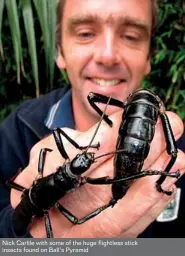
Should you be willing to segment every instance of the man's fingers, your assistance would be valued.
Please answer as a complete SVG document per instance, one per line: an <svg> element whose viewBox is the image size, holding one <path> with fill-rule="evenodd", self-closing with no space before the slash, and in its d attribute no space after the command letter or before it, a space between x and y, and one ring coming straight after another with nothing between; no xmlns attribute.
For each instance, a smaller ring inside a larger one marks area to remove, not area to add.
<svg viewBox="0 0 185 256"><path fill-rule="evenodd" d="M140 234L154 221L155 221L160 214L175 197L176 193L176 187L174 184L172 188L173 188L174 192L171 196L163 195L161 199L143 216L131 227L126 231L123 232L120 236L120 237L127 238L135 238Z"/></svg>

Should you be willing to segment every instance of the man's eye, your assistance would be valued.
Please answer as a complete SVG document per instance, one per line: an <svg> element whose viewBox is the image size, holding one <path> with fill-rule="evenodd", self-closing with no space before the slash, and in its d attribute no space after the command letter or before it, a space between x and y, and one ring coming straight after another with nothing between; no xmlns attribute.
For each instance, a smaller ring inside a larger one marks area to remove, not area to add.
<svg viewBox="0 0 185 256"><path fill-rule="evenodd" d="M88 38L86 39L91 38L95 35L91 32L81 32L77 34L79 38L85 38L83 39Z"/></svg>
<svg viewBox="0 0 185 256"><path fill-rule="evenodd" d="M138 41L138 38L134 36L130 35L125 35L124 34L123 39L125 39L129 41L134 42Z"/></svg>

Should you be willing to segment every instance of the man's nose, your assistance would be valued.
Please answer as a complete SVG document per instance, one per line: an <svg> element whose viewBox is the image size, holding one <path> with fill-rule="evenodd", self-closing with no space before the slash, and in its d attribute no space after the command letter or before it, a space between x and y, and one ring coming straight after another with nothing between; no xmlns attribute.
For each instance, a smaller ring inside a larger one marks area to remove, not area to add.
<svg viewBox="0 0 185 256"><path fill-rule="evenodd" d="M98 42L94 55L95 62L98 64L101 64L108 67L111 67L120 63L121 59L120 52L119 54L119 49L116 42L111 34L107 34L107 35L101 37Z"/></svg>

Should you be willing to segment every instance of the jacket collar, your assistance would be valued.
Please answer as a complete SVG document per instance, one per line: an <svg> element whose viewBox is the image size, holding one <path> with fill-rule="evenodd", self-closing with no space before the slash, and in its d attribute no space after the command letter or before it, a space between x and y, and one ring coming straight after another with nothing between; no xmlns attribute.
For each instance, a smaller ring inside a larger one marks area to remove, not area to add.
<svg viewBox="0 0 185 256"><path fill-rule="evenodd" d="M26 126L40 139L50 134L52 129L56 127L64 127L75 128L72 109L71 98L71 90L67 89L58 89L46 95L39 99L30 100L21 107L17 113L19 121L23 122L25 126ZM51 115L52 112L53 116L52 123L48 122ZM49 124L47 126L47 121ZM53 108L55 111L53 112Z"/></svg>
<svg viewBox="0 0 185 256"><path fill-rule="evenodd" d="M50 109L48 113L48 115L45 121L45 124L48 129L53 129L57 127L67 127L73 129L75 129L74 119L73 115L72 104L72 93L70 89L64 96L64 97L54 104Z"/></svg>

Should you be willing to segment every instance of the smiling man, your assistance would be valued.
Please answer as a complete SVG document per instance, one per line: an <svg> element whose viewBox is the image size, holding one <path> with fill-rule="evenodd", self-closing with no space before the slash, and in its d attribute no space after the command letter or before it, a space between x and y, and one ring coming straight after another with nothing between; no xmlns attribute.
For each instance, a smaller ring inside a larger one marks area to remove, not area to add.
<svg viewBox="0 0 185 256"><path fill-rule="evenodd" d="M150 69L150 46L152 30L152 15L155 15L154 1L105 1L82 1L77 2L75 1L66 1L64 4L64 11L62 17L62 23L60 35L58 38L59 52L57 62L59 69L66 69L70 81L72 85L72 103L75 110L74 115L75 122L77 129L85 130L99 120L89 105L87 99L87 95L92 91L116 98L123 101L127 98L127 96L140 86L143 77L149 73ZM108 113L115 111L109 107Z"/></svg>
<svg viewBox="0 0 185 256"><path fill-rule="evenodd" d="M123 101L140 86L143 79L150 71L150 62L151 42L156 24L157 5L155 0L59 0L58 8L57 43L58 51L57 64L60 69L65 69L71 83L71 89L59 89L50 93L39 99L29 101L22 105L3 122L0 127L0 175L4 180L8 180L17 174L18 168L24 170L16 177L15 182L28 189L38 176L38 163L39 153L42 148L50 148L54 151L47 154L44 170L44 177L55 172L57 167L64 164L65 160L59 153L52 135L48 136L55 127L62 127L67 134L81 145L87 145L93 136L99 117L89 104L87 98L90 92L100 93ZM148 177L135 181L123 199L112 208L107 209L102 213L81 225L75 225L68 220L54 208L49 212L53 230L54 237L138 237L152 237L183 236L179 232L184 224L185 204L185 181L183 177L177 182L178 190L174 184L177 180L168 178L164 185L165 189L172 189L179 191L171 196L164 195L156 190L156 183L157 177ZM18 234L16 230L23 224L23 219L16 217L15 210L21 199L21 192L12 189L11 194L1 179L0 210L0 237L46 237L43 218L36 219ZM60 204L80 219L110 201L111 195L110 186L100 186L84 185L60 199ZM116 107L108 106L106 112L112 120L114 125L111 129L103 121L94 140L100 142L100 151L95 154L100 154L115 150L118 131L121 120L121 114ZM165 150L166 146L162 125L158 122L149 155L144 164L144 169L153 170L164 170L169 157ZM106 175L113 176L113 157L107 157L98 160L84 175L98 178ZM176 141L183 134L183 123L176 114L167 112ZM185 154L179 149L177 159L171 170L178 171L184 175ZM152 223L173 198L175 200L170 205L173 218L162 217L163 222ZM71 160L79 151L64 140L64 147ZM179 148L184 149L184 140L182 136L178 144ZM104 110L105 106L100 104L100 108Z"/></svg>

